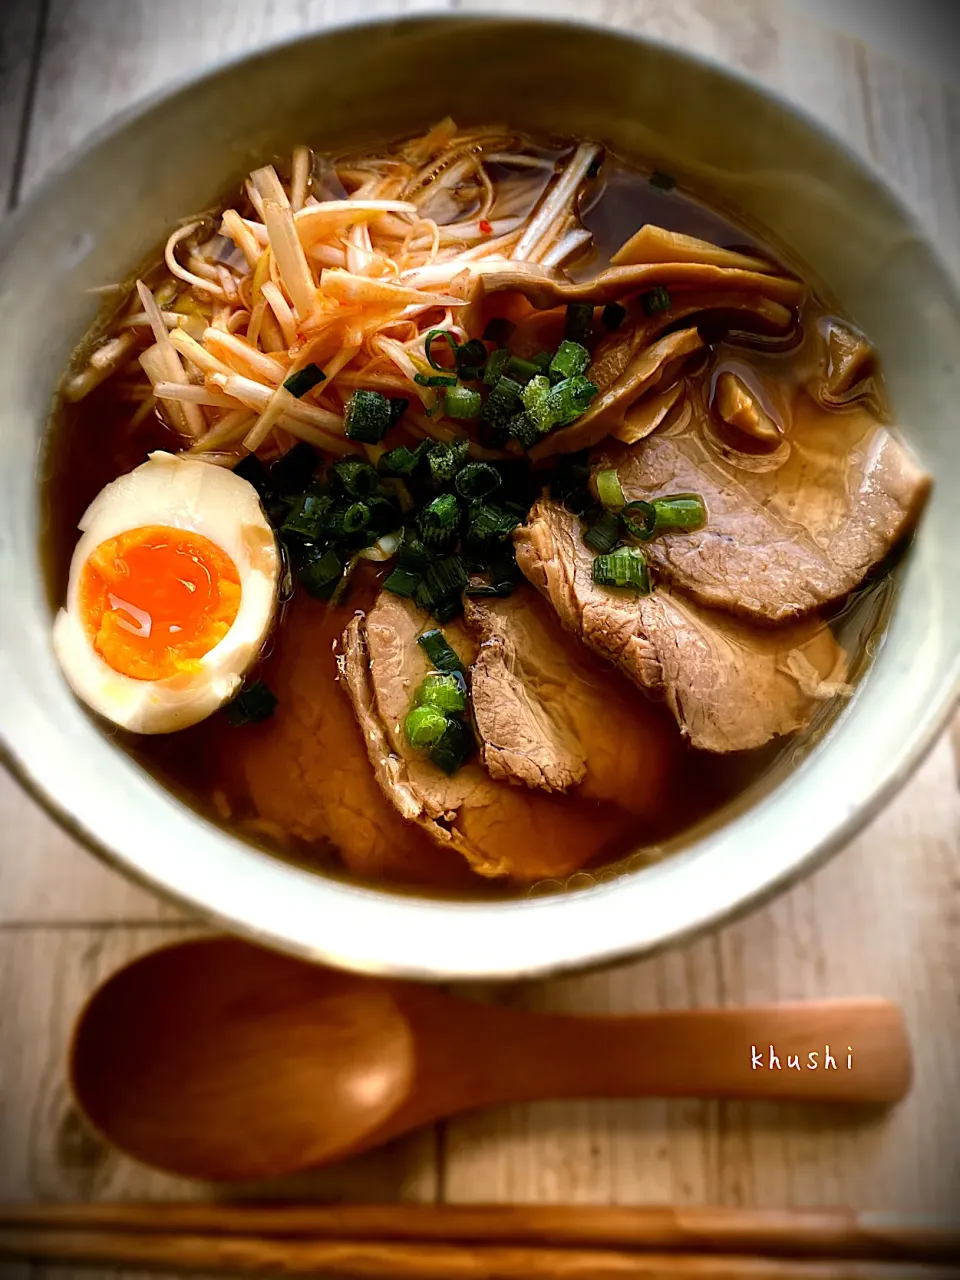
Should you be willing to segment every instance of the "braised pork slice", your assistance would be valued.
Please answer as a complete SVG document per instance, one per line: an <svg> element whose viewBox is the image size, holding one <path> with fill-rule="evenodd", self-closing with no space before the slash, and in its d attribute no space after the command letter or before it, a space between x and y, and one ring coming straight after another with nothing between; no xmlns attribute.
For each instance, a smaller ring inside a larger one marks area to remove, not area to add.
<svg viewBox="0 0 960 1280"><path fill-rule="evenodd" d="M341 660L344 686L352 704L380 790L406 820L421 827L442 849L459 851L475 871L486 876L506 876L525 882L570 874L626 834L629 816L611 806L604 811L573 797L557 797L527 792L492 779L477 759L468 761L451 777L407 744L402 724L430 664L416 638L432 623L408 601L383 592L368 615L357 614L343 634ZM443 629L464 663L473 662L477 644L463 626L454 622Z"/></svg>
<svg viewBox="0 0 960 1280"><path fill-rule="evenodd" d="M838 413L823 409L805 393L797 397L787 438L769 466L743 466L725 449L705 411L694 412L685 431L656 432L632 446L609 443L597 451L597 467L616 467L626 499L651 499L671 493L696 492L706 501L707 523L699 531L655 538L647 546L648 559L661 578L705 604L772 622L797 617L846 596L915 524L931 481L897 437L861 406Z"/></svg>
<svg viewBox="0 0 960 1280"><path fill-rule="evenodd" d="M776 628L752 627L718 611L709 610L661 588L644 598L626 589L601 587L592 582L592 552L583 543L580 519L553 501L535 503L526 525L514 532L518 560L523 573L551 602L565 627L579 636L590 649L614 663L642 689L661 690L681 729L694 746L719 753L758 747L775 737L806 727L823 701L838 692L845 673L845 658L829 629L815 621Z"/></svg>
<svg viewBox="0 0 960 1280"><path fill-rule="evenodd" d="M677 757L677 732L665 712L590 655L582 644L563 630L549 606L530 588L524 587L507 599L469 599L466 604L466 621L481 644L472 671L472 703L481 742L481 757L491 777L553 792L576 787L580 797L617 803L635 813L650 814L662 803Z"/></svg>

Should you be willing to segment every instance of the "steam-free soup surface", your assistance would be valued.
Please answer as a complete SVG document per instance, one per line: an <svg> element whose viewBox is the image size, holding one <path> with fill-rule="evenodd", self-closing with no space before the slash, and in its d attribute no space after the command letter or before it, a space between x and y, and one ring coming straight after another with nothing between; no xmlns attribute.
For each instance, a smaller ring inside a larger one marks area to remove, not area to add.
<svg viewBox="0 0 960 1280"><path fill-rule="evenodd" d="M501 893L544 880L562 884L574 871L616 865L636 849L653 856L702 821L714 818L798 741L788 735L744 751L705 723L693 674L657 691L583 634L583 619L541 565L543 538L556 535L556 511L533 509L521 565L531 581L517 581L514 602L542 633L555 666L542 673L532 713L523 688L514 691L520 722L560 706L564 680L556 678L557 663L585 690L577 740L552 742L532 771L513 752L480 742L480 753L461 767L455 806L445 818L409 821L376 768L355 682L347 694L343 651L354 619L403 627L413 605L399 603L382 589L392 566L361 561L336 601L312 598L304 589L281 605L279 621L255 672L277 696L276 713L263 722L234 727L222 713L172 735L118 735L118 743L204 814L279 854L380 884L457 893ZM809 291L786 331L739 327L732 306L703 317L690 351L665 361L626 419L638 439L662 439L670 457L685 459L669 489L704 489L705 474L735 498L756 529L757 511L775 509L780 501L789 532L810 528L811 546L825 535L841 475L836 458L861 449L882 412L882 387L870 349ZM153 449L177 452L184 442L161 413L143 403L150 390L134 361L81 398L62 401L47 457L46 545L54 601L64 599L76 527L87 504L107 483L139 465ZM589 233L564 263L569 279L591 281L644 223L680 232L775 264L773 252L704 204L676 190L665 175L649 176L608 156L582 182L576 225ZM646 557L661 575L664 607L694 610L713 626L700 640L704 650L727 644L736 663L741 635L768 645L793 606L783 609L774 589L738 585L736 564L720 572L716 546L704 542L693 561L670 552L676 544L651 545ZM805 607L800 639L788 647L810 671L789 672L795 686L815 685L825 714L840 702L861 664L865 643L881 623L885 581L878 573ZM487 646L509 644L511 623L479 607L445 624L466 665L490 678L494 722L510 707L496 700L502 674ZM570 147L528 143L530 167L488 163L488 175L502 199L528 218ZM558 342L564 331L561 305L537 312L515 292L487 300L482 320L511 314L517 323L515 354ZM351 187L351 164L313 164L313 184L317 199L335 198ZM636 445L625 428L618 440L595 446L594 467L610 456L625 482ZM754 535L742 532L713 493L707 498L707 531L727 521L730 546ZM603 781L566 786L562 769L604 758ZM440 227L463 213L440 194L427 212ZM711 456L691 473L691 450L709 433ZM387 444L414 444L427 429L403 428ZM506 877L488 880L470 862L508 869ZM654 498L665 489L640 468L640 481ZM814 387L833 386L835 404L815 398ZM438 839L437 820L455 836L451 844ZM823 670L806 655L829 651ZM362 654L375 651L375 637L363 638ZM376 726L388 742L397 724ZM548 482L557 458L541 461ZM260 340L258 350L271 351L278 339ZM770 663L772 691L783 675Z"/></svg>

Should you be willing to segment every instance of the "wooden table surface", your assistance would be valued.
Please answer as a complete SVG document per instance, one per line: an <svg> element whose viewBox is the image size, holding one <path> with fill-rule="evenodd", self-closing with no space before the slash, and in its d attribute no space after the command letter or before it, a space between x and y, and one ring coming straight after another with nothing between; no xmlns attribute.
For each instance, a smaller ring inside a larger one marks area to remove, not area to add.
<svg viewBox="0 0 960 1280"><path fill-rule="evenodd" d="M941 741L908 787L872 826L822 870L750 917L665 955L608 972L500 991L496 997L541 1008L596 1011L876 993L898 1000L906 1011L917 1055L916 1084L908 1101L891 1115L868 1123L798 1107L684 1102L539 1104L511 1107L450 1123L292 1184L249 1189L259 1195L315 1194L333 1198L711 1203L763 1206L840 1204L905 1211L951 1212L960 1202L960 803L955 736ZM197 930L197 924L99 864L53 825L6 778L0 778L0 1198L194 1197L212 1193L151 1172L115 1154L86 1130L71 1105L64 1077L65 1048L72 1021L92 985L140 952ZM32 190L49 167L112 114L176 76L268 41L354 16L445 7L383 0L352 4L326 0L37 0L0 2L0 183L11 207ZM960 271L960 100L918 69L899 64L773 0L596 0L593 5L551 1L524 7L551 13L586 13L711 54L770 83L831 125L880 166L932 230Z"/></svg>

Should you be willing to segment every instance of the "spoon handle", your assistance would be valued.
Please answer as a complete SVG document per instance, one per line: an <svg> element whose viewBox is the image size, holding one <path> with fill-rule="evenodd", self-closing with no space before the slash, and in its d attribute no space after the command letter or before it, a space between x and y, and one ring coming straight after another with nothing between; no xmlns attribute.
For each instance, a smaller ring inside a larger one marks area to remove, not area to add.
<svg viewBox="0 0 960 1280"><path fill-rule="evenodd" d="M479 1018L474 1004L464 1020L461 1063L468 1065L467 1042L472 1042L469 1093L486 1103L566 1097L695 1097L887 1104L901 1100L911 1085L911 1049L898 1007L883 999L854 999L597 1017L539 1015L487 1005Z"/></svg>

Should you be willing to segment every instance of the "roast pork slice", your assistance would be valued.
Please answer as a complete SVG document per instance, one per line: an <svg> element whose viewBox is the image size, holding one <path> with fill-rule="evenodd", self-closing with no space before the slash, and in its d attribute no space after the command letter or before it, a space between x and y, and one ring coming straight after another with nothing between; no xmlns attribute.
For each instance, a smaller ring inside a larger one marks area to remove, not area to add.
<svg viewBox="0 0 960 1280"><path fill-rule="evenodd" d="M507 599L468 599L465 619L481 644L472 671L472 702L481 744L481 757L492 777L546 791L576 790L581 797L616 803L638 814L653 814L662 803L678 758L679 737L668 714L594 657L562 627L554 613L532 588L524 586Z"/></svg>
<svg viewBox="0 0 960 1280"><path fill-rule="evenodd" d="M845 658L830 629L817 620L774 628L753 626L660 588L646 598L624 589L597 586L592 577L593 553L583 544L581 520L557 503L543 499L532 508L526 524L514 532L518 563L526 576L551 603L565 627L580 637L589 648L616 665L641 688L662 692L682 731L694 746L717 753L760 747L776 736L789 734L807 726L823 702L844 689Z"/></svg>
<svg viewBox="0 0 960 1280"><path fill-rule="evenodd" d="M383 591L368 615L356 614L343 633L342 650L343 681L366 744L367 753L381 791L404 819L422 828L441 849L458 851L476 872L487 877L504 876L523 882L567 875L624 838L629 819L623 810L609 806L604 810L572 797L555 797L519 789L491 778L477 758L467 761L451 778L405 741L403 722L430 664L416 638L433 624L408 601ZM449 641L467 665L476 657L476 642L460 623L443 628Z"/></svg>
<svg viewBox="0 0 960 1280"><path fill-rule="evenodd" d="M673 493L697 493L706 501L707 522L699 531L659 536L648 543L647 554L659 577L704 604L772 622L799 617L844 597L912 530L930 487L930 479L898 437L862 407L830 412L803 393L797 398L787 440L767 467L725 450L704 412L695 413L682 433L656 432L630 446L608 443L596 453L596 466L617 468L626 500L651 499Z"/></svg>

